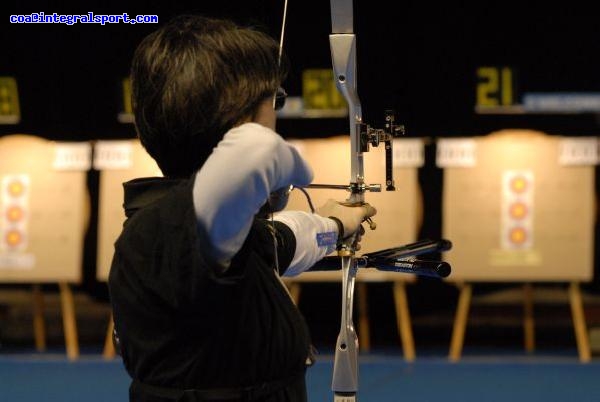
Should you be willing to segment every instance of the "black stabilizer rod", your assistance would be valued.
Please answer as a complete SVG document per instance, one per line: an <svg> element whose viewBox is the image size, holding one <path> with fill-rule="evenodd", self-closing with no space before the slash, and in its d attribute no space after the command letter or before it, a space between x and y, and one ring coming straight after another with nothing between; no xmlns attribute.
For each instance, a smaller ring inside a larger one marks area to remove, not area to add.
<svg viewBox="0 0 600 402"><path fill-rule="evenodd" d="M381 271L405 273L438 278L444 278L449 276L451 272L451 266L447 262L420 260L407 260L380 258L371 258L363 256L357 258L359 268L374 268ZM308 270L312 272L317 271L339 271L341 268L340 259L336 256L330 256L324 258L318 262Z"/></svg>
<svg viewBox="0 0 600 402"><path fill-rule="evenodd" d="M452 247L452 243L448 240L443 239L439 240L424 240L393 248L386 249L379 251L365 254L362 256L370 259L379 258L394 259L405 258L433 252L441 252L450 250Z"/></svg>
<svg viewBox="0 0 600 402"><path fill-rule="evenodd" d="M451 266L447 262L419 260L394 260L390 261L366 261L367 267L372 267L378 270L383 271L405 273L438 278L445 278L449 276L451 272Z"/></svg>

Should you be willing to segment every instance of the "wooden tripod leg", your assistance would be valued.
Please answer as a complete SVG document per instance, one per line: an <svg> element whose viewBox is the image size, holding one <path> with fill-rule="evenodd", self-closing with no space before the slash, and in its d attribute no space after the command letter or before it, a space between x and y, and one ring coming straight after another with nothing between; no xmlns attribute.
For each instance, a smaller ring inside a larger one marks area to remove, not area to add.
<svg viewBox="0 0 600 402"><path fill-rule="evenodd" d="M579 283L571 282L569 289L569 298L578 351L580 360L583 363L588 363L591 359L591 352L584 313L582 298Z"/></svg>
<svg viewBox="0 0 600 402"><path fill-rule="evenodd" d="M464 339L468 316L472 293L472 286L469 284L463 284L461 287L453 330L452 335L449 357L449 361L456 362L460 359L464 342Z"/></svg>
<svg viewBox="0 0 600 402"><path fill-rule="evenodd" d="M72 291L67 283L61 282L59 284L61 304L65 341L67 356L69 360L76 360L79 356L79 350L75 311L74 301Z"/></svg>
<svg viewBox="0 0 600 402"><path fill-rule="evenodd" d="M300 296L301 292L301 286L300 284L296 282L291 282L288 287L289 293L294 303L298 306Z"/></svg>
<svg viewBox="0 0 600 402"><path fill-rule="evenodd" d="M524 343L525 349L527 353L533 353L535 349L535 332L534 319L533 296L533 288L531 283L527 283L523 285L524 297L524 302L523 306L524 310L523 324L524 332Z"/></svg>
<svg viewBox="0 0 600 402"><path fill-rule="evenodd" d="M115 348L113 342L113 338L114 322L112 313L110 314L107 332L103 352L103 358L108 359L113 359L116 355Z"/></svg>
<svg viewBox="0 0 600 402"><path fill-rule="evenodd" d="M404 357L407 362L411 362L415 360L416 355L412 330L411 320L408 305L405 283L402 281L394 281L394 297L396 312L396 317L398 332L400 336L403 349Z"/></svg>
<svg viewBox="0 0 600 402"><path fill-rule="evenodd" d="M45 308L42 290L40 284L35 284L32 286L33 306L33 323L34 335L36 350L43 353L46 349L46 335L44 313Z"/></svg>
<svg viewBox="0 0 600 402"><path fill-rule="evenodd" d="M368 352L370 351L370 325L368 311L368 297L367 284L363 282L359 283L356 283L358 295L358 305L359 323L358 327L359 329L358 334L360 347L363 351Z"/></svg>

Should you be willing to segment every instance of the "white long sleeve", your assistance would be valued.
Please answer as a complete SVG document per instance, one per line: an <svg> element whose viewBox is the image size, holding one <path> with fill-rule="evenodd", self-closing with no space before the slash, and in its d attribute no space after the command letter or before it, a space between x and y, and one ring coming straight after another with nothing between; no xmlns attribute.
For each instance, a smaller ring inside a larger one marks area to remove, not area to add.
<svg viewBox="0 0 600 402"><path fill-rule="evenodd" d="M275 220L283 223L291 229L296 239L296 248L294 256L290 264L286 270L283 276L296 276L311 267L318 261L335 250L338 236L338 229L336 223L331 219L315 214L302 211L283 211L273 215Z"/></svg>
<svg viewBox="0 0 600 402"><path fill-rule="evenodd" d="M291 185L304 186L312 182L313 174L311 168L301 157L297 150L271 129L255 123L246 123L228 131L201 168L196 174L193 190L193 202L198 223L207 234L213 248L213 257L220 263L227 266L232 257L240 250L250 230L253 219L272 191Z"/></svg>

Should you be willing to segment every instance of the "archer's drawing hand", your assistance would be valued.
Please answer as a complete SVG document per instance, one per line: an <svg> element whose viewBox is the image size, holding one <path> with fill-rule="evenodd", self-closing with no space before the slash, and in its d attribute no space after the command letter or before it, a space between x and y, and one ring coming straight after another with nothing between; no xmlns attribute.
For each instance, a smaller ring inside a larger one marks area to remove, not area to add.
<svg viewBox="0 0 600 402"><path fill-rule="evenodd" d="M360 223L373 216L377 213L376 209L369 204L363 204L359 206L346 206L341 204L333 199L329 199L326 203L315 211L318 215L336 219L340 222L343 229L339 235L343 240L351 236L358 231L360 236L364 231Z"/></svg>

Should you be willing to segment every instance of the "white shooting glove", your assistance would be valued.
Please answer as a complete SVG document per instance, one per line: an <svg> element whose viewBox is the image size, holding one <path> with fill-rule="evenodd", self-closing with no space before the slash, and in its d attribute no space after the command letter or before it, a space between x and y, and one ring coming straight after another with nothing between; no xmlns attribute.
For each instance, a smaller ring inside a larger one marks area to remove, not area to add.
<svg viewBox="0 0 600 402"><path fill-rule="evenodd" d="M359 230L363 221L375 215L377 211L374 207L366 203L360 206L346 206L330 198L326 203L315 211L319 215L323 217L333 218L341 223L344 232L338 234L343 240L351 236Z"/></svg>

